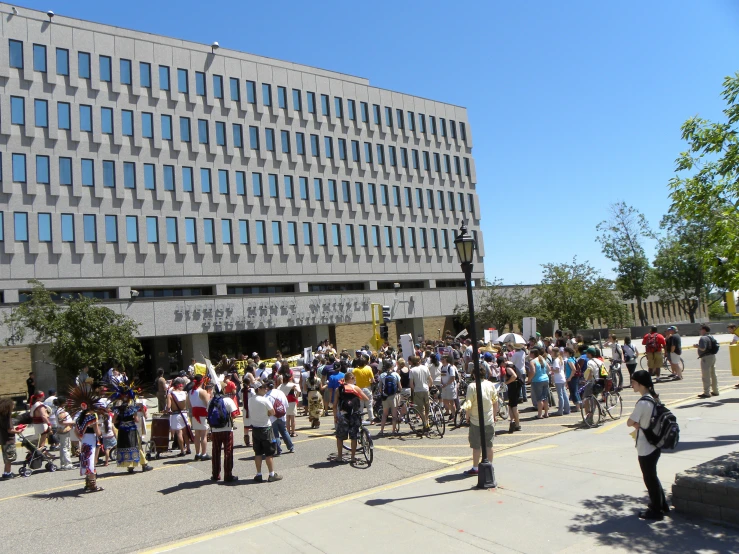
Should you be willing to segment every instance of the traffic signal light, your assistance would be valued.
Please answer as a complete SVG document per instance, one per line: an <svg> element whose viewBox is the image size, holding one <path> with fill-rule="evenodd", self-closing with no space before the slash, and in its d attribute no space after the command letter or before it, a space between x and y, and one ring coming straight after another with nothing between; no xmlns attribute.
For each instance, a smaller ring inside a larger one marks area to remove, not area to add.
<svg viewBox="0 0 739 554"><path fill-rule="evenodd" d="M725 294L725 300L724 305L726 312L733 315L737 312L735 292L733 291L727 291Z"/></svg>
<svg viewBox="0 0 739 554"><path fill-rule="evenodd" d="M382 306L382 321L386 323L391 321L390 307L388 306Z"/></svg>
<svg viewBox="0 0 739 554"><path fill-rule="evenodd" d="M386 340L388 340L389 336L389 326L384 324L379 326L379 331L381 339Z"/></svg>

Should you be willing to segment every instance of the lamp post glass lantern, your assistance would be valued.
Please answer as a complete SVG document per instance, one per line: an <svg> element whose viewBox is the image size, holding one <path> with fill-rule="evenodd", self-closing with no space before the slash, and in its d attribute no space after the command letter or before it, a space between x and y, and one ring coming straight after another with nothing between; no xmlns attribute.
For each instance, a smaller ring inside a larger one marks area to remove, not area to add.
<svg viewBox="0 0 739 554"><path fill-rule="evenodd" d="M487 458L487 452L482 390L482 382L480 373L475 320L473 295L471 277L473 266L472 262L476 245L474 238L467 231L467 226L463 224L454 242L465 278L468 302L469 324L469 334L472 344L476 391L476 397L478 409L478 420L480 431L481 460L478 466L478 479L477 488L485 489L497 487L492 462Z"/></svg>

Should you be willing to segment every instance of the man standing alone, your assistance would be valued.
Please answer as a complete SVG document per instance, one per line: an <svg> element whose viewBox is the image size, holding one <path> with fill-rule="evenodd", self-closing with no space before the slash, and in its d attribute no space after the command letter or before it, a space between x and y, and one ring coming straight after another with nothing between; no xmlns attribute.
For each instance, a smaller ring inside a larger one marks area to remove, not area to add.
<svg viewBox="0 0 739 554"><path fill-rule="evenodd" d="M696 346L698 350L698 356L700 360L703 386L703 393L697 398L708 398L719 395L715 365L716 353L718 350L718 344L710 334L710 327L705 324L701 326L699 343Z"/></svg>

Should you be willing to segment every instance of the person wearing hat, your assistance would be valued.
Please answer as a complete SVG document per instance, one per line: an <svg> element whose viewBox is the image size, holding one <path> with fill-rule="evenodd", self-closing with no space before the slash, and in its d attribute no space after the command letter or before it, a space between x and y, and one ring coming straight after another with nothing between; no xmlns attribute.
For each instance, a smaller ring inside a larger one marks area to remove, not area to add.
<svg viewBox="0 0 739 554"><path fill-rule="evenodd" d="M639 517L646 520L662 520L665 513L669 512L669 507L657 473L657 463L661 454L661 449L649 443L642 430L649 427L654 409L658 399L658 395L654 390L652 378L647 371L640 370L634 372L632 376L632 389L642 396L637 402L633 412L627 421L627 425L636 429L632 435L636 440L636 446L639 463L645 484L649 493L650 501L647 510L640 512Z"/></svg>
<svg viewBox="0 0 739 554"><path fill-rule="evenodd" d="M683 379L682 373L683 369L681 361L681 355L682 351L681 346L681 339L676 326L670 326L667 330L666 345L665 350L674 376L678 381Z"/></svg>
<svg viewBox="0 0 739 554"><path fill-rule="evenodd" d="M252 426L254 457L256 469L255 482L260 483L265 481L262 475L262 460L265 460L269 473L267 481L272 482L282 480L281 476L274 472L273 457L276 451L276 443L269 417L275 416L275 412L271 402L266 398L267 388L265 382L257 381L254 385L255 395L248 398L248 408L250 421Z"/></svg>

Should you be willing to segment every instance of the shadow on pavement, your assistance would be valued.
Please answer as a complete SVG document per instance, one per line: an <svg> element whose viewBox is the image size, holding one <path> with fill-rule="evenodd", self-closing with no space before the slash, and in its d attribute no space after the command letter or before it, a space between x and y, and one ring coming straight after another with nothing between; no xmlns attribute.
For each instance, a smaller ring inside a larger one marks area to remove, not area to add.
<svg viewBox="0 0 739 554"><path fill-rule="evenodd" d="M215 485L219 482L212 481L208 478L201 480L181 483L174 486L157 491L163 495L166 495L183 490L191 490L198 489L204 486L211 485Z"/></svg>
<svg viewBox="0 0 739 554"><path fill-rule="evenodd" d="M60 491L44 494L39 493L30 495L30 498L40 499L45 500L62 500L72 498L78 498L86 495L89 493L85 493L81 487L79 489Z"/></svg>
<svg viewBox="0 0 739 554"><path fill-rule="evenodd" d="M435 479L437 483L443 483L459 481L469 479L476 476L468 475L461 473L450 473L452 474L443 475Z"/></svg>
<svg viewBox="0 0 739 554"><path fill-rule="evenodd" d="M736 531L706 522L695 523L672 511L663 521L649 523L638 518L638 512L646 508L648 498L625 495L597 496L581 503L588 515L576 515L576 521L567 528L572 533L585 534L595 539L599 545L620 548L634 552L736 552L739 548L739 536Z"/></svg>
<svg viewBox="0 0 739 554"><path fill-rule="evenodd" d="M373 499L367 500L365 504L372 507L383 506L395 502L425 498L429 498L446 495L467 492L474 489L474 487L469 489L464 489L439 493L401 498Z"/></svg>

